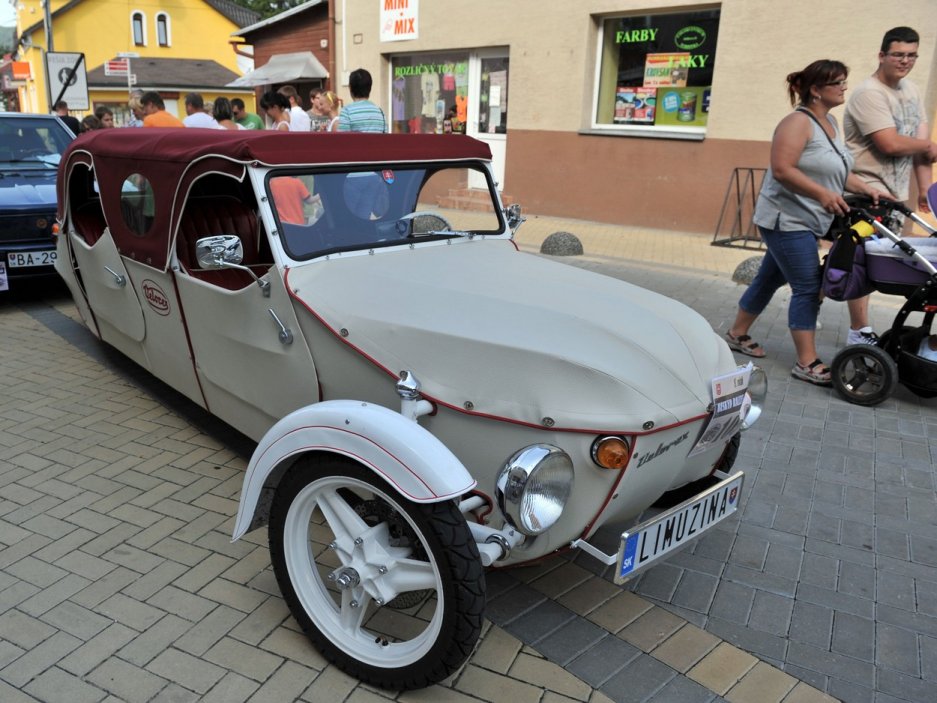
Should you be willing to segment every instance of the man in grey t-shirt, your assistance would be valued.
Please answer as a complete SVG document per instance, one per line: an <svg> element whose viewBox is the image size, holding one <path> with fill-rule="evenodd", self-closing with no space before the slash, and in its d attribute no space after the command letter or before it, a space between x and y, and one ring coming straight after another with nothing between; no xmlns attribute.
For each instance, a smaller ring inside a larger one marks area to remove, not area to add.
<svg viewBox="0 0 937 703"><path fill-rule="evenodd" d="M923 104L916 86L907 79L918 56L919 34L909 27L897 27L886 32L878 56L879 68L851 94L845 110L844 131L847 145L855 158L854 172L866 182L891 194L894 199L903 201L909 198L910 175L914 174L918 190L917 208L928 213L926 194L931 184L931 165L937 158L937 145L928 138L929 133ZM848 302L851 322L846 344L875 342L877 338L869 324L868 314L869 298L865 296Z"/></svg>

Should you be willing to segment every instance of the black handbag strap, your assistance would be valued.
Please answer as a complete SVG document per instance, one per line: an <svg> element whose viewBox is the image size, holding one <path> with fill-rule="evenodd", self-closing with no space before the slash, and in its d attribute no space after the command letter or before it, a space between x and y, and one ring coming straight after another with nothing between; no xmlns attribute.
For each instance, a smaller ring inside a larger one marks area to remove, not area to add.
<svg viewBox="0 0 937 703"><path fill-rule="evenodd" d="M827 139L833 150L841 159L846 170L846 176L848 179L849 171L849 165L845 153L841 151L836 145L834 141L825 130L817 117L808 109L804 107L799 107L795 110L805 114L816 123L820 130Z"/></svg>

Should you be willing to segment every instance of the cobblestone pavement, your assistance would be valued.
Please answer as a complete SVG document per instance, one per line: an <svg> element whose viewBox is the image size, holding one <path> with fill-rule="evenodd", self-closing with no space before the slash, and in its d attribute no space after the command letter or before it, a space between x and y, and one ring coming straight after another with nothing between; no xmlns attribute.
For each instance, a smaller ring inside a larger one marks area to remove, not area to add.
<svg viewBox="0 0 937 703"><path fill-rule="evenodd" d="M0 372L5 381L0 406L0 701L291 701L713 701L931 701L937 688L937 514L931 456L937 413L903 389L877 409L857 409L788 376L793 357L785 323L786 297L779 296L755 329L767 349L772 401L758 426L746 436L738 465L747 471L744 515L622 589L611 585L600 564L582 555L559 556L531 567L489 574L489 623L475 655L445 686L401 694L366 687L328 665L302 637L279 595L269 564L264 529L232 544L229 539L250 442L232 433L84 332L67 297L38 294L0 302ZM630 232L604 225L533 217L517 234L521 249L536 249L545 234L562 229L582 237L587 254L570 263L627 279L686 301L721 331L731 318L739 291L726 274L754 252L709 247L699 235ZM845 331L844 306L827 303L821 313L820 352L830 359ZM893 317L895 303L884 297L874 301L874 318L880 329Z"/></svg>

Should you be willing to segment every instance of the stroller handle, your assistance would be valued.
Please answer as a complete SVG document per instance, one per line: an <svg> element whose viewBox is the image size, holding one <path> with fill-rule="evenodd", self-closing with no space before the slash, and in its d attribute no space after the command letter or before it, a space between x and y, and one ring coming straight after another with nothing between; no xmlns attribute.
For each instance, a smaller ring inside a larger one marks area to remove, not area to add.
<svg viewBox="0 0 937 703"><path fill-rule="evenodd" d="M906 216L910 216L913 212L901 202L886 198L879 198L877 207L870 196L853 194L849 194L844 197L847 204L852 208L863 211L864 216L869 214L864 211L868 208L878 207L892 210L896 210Z"/></svg>

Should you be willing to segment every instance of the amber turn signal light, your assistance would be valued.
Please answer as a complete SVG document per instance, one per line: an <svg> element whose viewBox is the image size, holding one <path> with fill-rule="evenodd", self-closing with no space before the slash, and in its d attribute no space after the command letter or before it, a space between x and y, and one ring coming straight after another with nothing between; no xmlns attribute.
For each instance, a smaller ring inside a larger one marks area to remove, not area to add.
<svg viewBox="0 0 937 703"><path fill-rule="evenodd" d="M624 438L617 436L606 436L596 439L592 447L592 459L600 467L613 470L622 470L626 468L631 452L630 443Z"/></svg>

